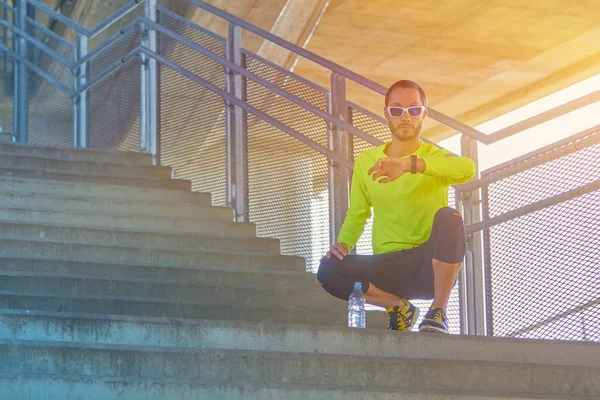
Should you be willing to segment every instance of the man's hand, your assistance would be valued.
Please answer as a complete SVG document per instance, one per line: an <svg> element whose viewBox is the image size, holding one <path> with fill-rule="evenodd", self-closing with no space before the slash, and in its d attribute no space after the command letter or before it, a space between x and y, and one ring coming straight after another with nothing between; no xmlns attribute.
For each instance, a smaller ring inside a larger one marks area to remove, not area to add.
<svg viewBox="0 0 600 400"><path fill-rule="evenodd" d="M321 262L325 259L330 259L332 255L336 257L341 260L346 256L348 255L348 249L345 243L336 243L332 245L330 249L325 256L322 257Z"/></svg>
<svg viewBox="0 0 600 400"><path fill-rule="evenodd" d="M373 180L377 181L381 176L385 177L377 182L379 183L386 183L394 181L404 174L410 171L410 164L411 160L406 158L395 158L389 157L379 159L375 165L369 169L368 174L369 175L373 174Z"/></svg>

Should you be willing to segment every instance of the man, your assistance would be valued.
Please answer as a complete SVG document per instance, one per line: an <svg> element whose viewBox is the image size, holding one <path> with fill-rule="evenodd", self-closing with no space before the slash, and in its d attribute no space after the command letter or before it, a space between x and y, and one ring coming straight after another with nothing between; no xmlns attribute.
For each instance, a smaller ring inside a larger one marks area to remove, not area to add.
<svg viewBox="0 0 600 400"><path fill-rule="evenodd" d="M389 330L409 331L417 321L419 310L408 300L413 299L433 299L433 303L419 326L420 331L448 333L448 321L446 315L447 302L457 277L466 249L465 231L461 214L456 210L448 207L448 189L450 185L465 183L472 179L476 172L476 165L470 158L456 156L434 145L421 142L420 135L423 120L427 117L427 102L425 92L416 82L402 80L393 84L386 93L384 111L392 136L392 141L379 147L362 152L355 161L351 190L349 209L337 240L322 259L317 276L325 291L346 301L353 289L354 282L361 281L367 303L386 308L390 323ZM348 255L363 233L365 222L371 215L371 207L374 213L372 240L374 255Z"/></svg>

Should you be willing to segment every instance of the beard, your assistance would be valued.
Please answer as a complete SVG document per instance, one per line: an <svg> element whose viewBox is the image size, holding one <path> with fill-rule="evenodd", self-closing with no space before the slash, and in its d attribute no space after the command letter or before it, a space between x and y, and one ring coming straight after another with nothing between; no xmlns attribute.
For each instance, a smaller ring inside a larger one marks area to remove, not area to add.
<svg viewBox="0 0 600 400"><path fill-rule="evenodd" d="M412 140L418 137L421 131L423 122L422 120L416 127L414 127L407 125L399 125L394 127L390 121L389 127L392 134L395 138L401 141L407 141Z"/></svg>

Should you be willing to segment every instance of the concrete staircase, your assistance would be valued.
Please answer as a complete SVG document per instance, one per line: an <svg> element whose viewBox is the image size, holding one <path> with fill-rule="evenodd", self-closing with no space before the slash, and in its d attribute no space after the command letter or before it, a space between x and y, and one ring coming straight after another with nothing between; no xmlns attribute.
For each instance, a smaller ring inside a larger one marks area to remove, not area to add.
<svg viewBox="0 0 600 400"><path fill-rule="evenodd" d="M300 258L280 255L278 240L258 238L253 224L234 223L232 209L211 206L210 195L190 192L190 182L171 179L171 168L152 166L149 155L43 148L0 143L0 399L254 399L329 399L491 400L496 399L600 399L600 346L596 344L513 340L389 332L383 312L368 313L369 330L346 329L346 304L326 294Z"/></svg>

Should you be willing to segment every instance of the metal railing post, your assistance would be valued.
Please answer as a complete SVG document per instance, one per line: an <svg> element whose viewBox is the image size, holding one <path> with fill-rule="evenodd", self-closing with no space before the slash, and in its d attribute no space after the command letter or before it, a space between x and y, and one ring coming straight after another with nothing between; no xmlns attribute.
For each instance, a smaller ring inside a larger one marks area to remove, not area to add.
<svg viewBox="0 0 600 400"><path fill-rule="evenodd" d="M468 316L467 297L467 286L466 265L463 265L459 272L458 279L458 296L459 304L460 334L465 335L469 333L468 324L469 314ZM462 200L462 195L460 191L455 191L455 199L456 209L464 215L464 206Z"/></svg>
<svg viewBox="0 0 600 400"><path fill-rule="evenodd" d="M329 162L329 193L330 215L330 243L336 242L342 225L349 207L349 197L351 174L347 168L331 160ZM347 122L348 120L348 107L346 99L346 84L345 77L336 73L332 73L331 78L331 90L330 111L333 116ZM330 124L328 141L330 150L336 153L346 159L352 161L352 144L350 135L344 130L336 126Z"/></svg>
<svg viewBox="0 0 600 400"><path fill-rule="evenodd" d="M467 250L464 267L467 316L467 334L486 335L487 331L486 326L486 298L484 276L482 232L478 231L467 235ZM479 189L469 192L462 192L462 198L464 222L467 227L482 220L481 199L480 190ZM461 154L470 158L478 165L478 158L477 141L463 134L461 141ZM477 170L476 179L479 175L479 170Z"/></svg>
<svg viewBox="0 0 600 400"><path fill-rule="evenodd" d="M141 54L140 111L140 150L153 155L153 159L155 164L157 163L158 151L157 139L158 123L157 105L158 99L158 66L155 59L144 54ZM148 26L141 25L142 45L152 51L157 53L157 39L156 30ZM145 7L145 15L147 19L153 22L157 21L156 0L146 0Z"/></svg>
<svg viewBox="0 0 600 400"><path fill-rule="evenodd" d="M234 209L236 222L249 222L248 195L248 171L247 167L248 161L246 112L237 105L226 101L226 168L227 190L227 204ZM241 43L242 39L240 26L230 24L226 53L227 59L239 67L245 67L243 57ZM228 69L226 79L228 92L237 98L246 101L246 89L245 82L241 74Z"/></svg>
<svg viewBox="0 0 600 400"><path fill-rule="evenodd" d="M88 91L86 89L73 98L73 146L79 148L84 148L88 147ZM87 84L88 74L88 63L84 62L74 72L73 85L75 91ZM75 63L85 56L88 50L88 37L82 34L78 33L76 37L76 44L74 54Z"/></svg>
<svg viewBox="0 0 600 400"><path fill-rule="evenodd" d="M27 143L29 130L29 74L25 63L15 59L13 68L14 74L14 104L13 109L14 117L13 121L14 125L14 133L17 143ZM21 0L14 3L16 7L15 24L21 31L26 31L27 1ZM13 32L13 37L16 53L24 59L28 59L28 47L26 39L22 36L18 35Z"/></svg>

